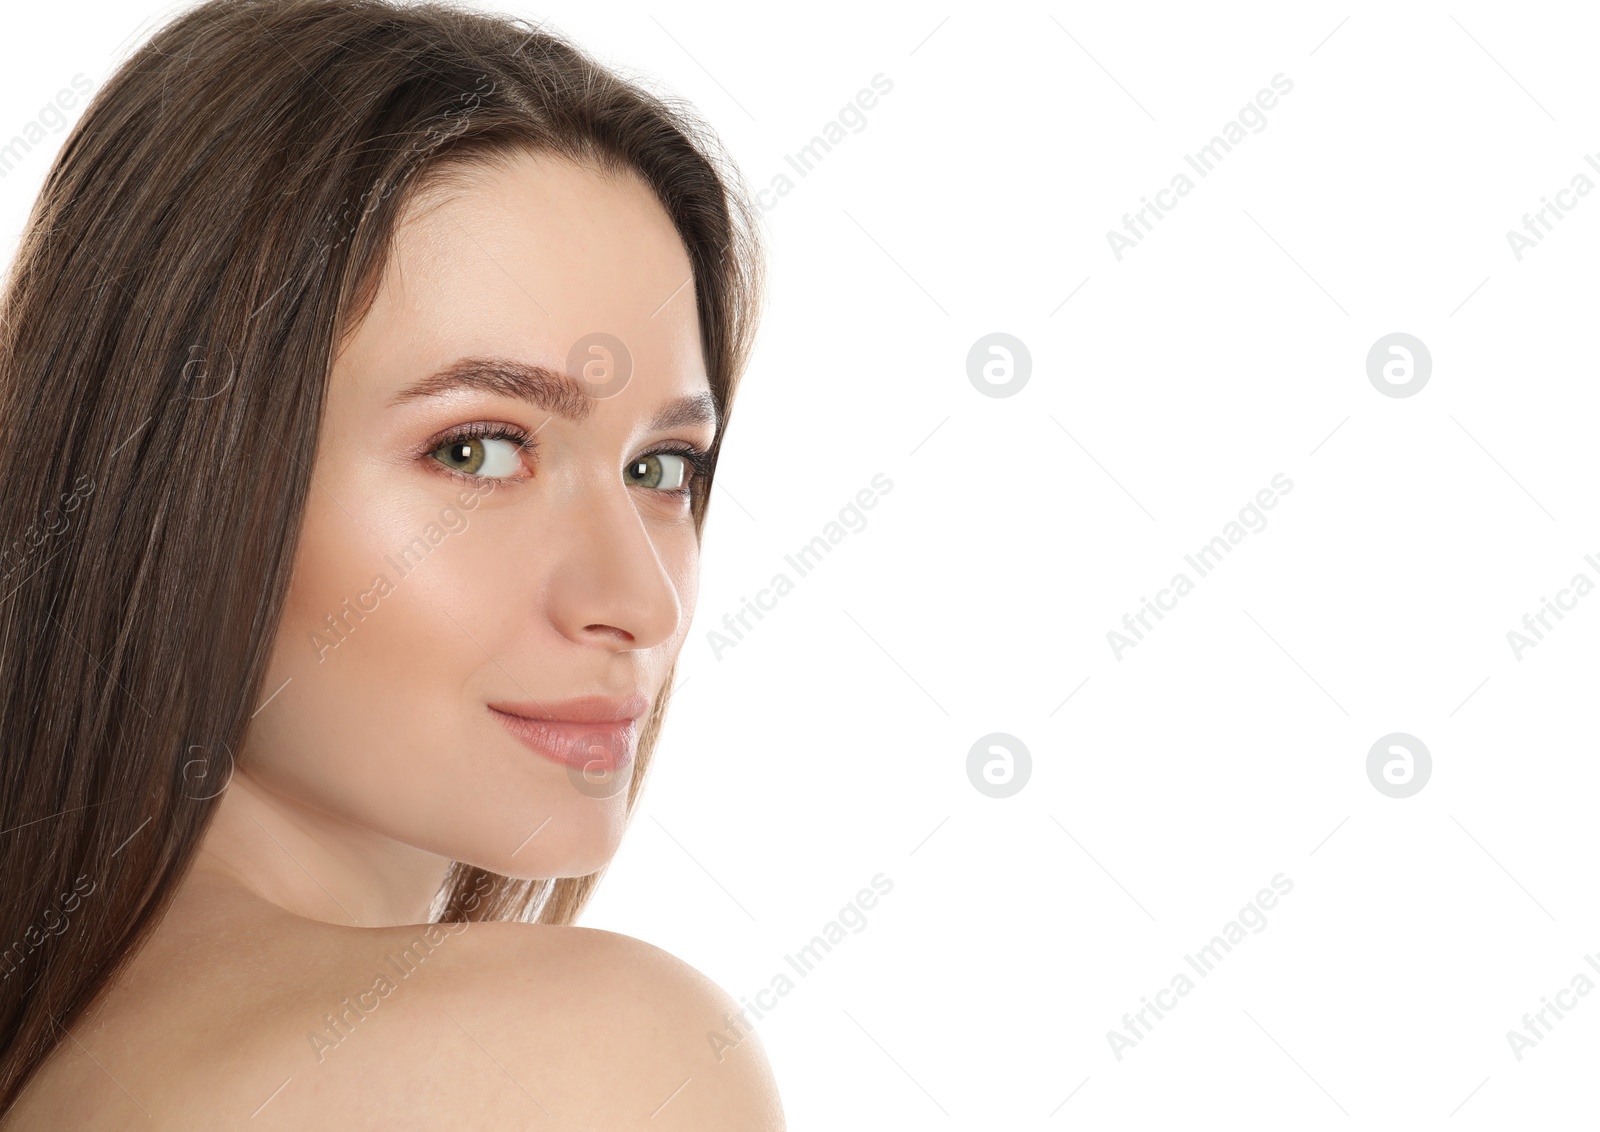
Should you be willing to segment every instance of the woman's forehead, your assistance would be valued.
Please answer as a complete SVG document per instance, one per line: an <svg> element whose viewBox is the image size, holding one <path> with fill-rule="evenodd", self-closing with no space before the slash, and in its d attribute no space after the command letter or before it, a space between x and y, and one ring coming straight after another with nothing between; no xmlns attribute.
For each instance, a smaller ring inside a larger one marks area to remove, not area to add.
<svg viewBox="0 0 1600 1132"><path fill-rule="evenodd" d="M679 374L705 383L691 261L672 223L647 186L635 176L616 177L561 159L532 154L452 175L446 187L427 191L403 216L376 298L336 366L367 386L377 373L414 377L424 366L442 366L466 356L514 357L565 372L580 344L604 339L637 372Z"/></svg>

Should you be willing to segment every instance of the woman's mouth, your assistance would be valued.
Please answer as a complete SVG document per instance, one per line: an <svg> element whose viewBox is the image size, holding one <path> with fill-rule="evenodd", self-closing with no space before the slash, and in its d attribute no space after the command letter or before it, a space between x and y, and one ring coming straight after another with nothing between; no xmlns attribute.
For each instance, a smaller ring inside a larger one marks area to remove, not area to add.
<svg viewBox="0 0 1600 1132"><path fill-rule="evenodd" d="M537 719L513 714L490 706L489 711L512 735L534 752L561 764L592 774L610 773L628 765L635 756L638 737L638 722L637 718L588 721Z"/></svg>

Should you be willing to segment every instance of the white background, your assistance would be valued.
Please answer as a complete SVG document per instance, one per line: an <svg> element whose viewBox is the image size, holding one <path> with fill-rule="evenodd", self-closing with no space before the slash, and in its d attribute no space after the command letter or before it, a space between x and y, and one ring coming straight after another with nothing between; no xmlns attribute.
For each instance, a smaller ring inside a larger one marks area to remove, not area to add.
<svg viewBox="0 0 1600 1132"><path fill-rule="evenodd" d="M1574 1126L1593 1113L1600 992L1588 996L1519 1060L1505 1037L1600 954L1594 688L1600 596L1587 597L1519 660L1506 635L1596 557L1593 317L1600 192L1583 199L1519 262L1505 236L1572 179L1600 149L1600 20L1579 5L766 5L504 4L542 18L605 61L689 99L716 128L756 189L786 171L796 185L764 215L771 254L770 310L732 419L704 547L703 593L643 808L583 922L655 942L749 998L880 871L894 888L759 1024L793 1128L1266 1128ZM122 2L5 11L0 136L9 137L79 71L97 85L170 8ZM894 485L852 534L720 660L706 637L881 471ZM1141 1042L1116 1057L1107 1038L1279 872L1294 888ZM1119 660L1106 634L1162 587L1279 472L1294 486L1251 534ZM1432 753L1432 777L1411 798L1388 798L1367 779L1368 748L1392 731L1416 735ZM1384 396L1365 372L1373 342L1399 330L1427 343L1432 377L1414 397ZM1027 344L1032 377L1015 396L983 396L967 378L968 349L996 330ZM1026 743L1032 776L1014 797L988 798L967 779L968 749L991 731ZM894 89L803 179L785 163L880 72ZM1205 179L1184 164L1280 73L1293 88ZM1196 187L1120 262L1105 236L1180 171ZM0 180L7 255L65 129Z"/></svg>

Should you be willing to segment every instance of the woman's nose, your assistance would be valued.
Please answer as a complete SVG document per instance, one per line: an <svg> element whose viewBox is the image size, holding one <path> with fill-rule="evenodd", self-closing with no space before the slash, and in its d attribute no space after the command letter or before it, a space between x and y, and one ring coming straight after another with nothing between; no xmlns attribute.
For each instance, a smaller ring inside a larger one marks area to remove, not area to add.
<svg viewBox="0 0 1600 1132"><path fill-rule="evenodd" d="M608 636L627 649L648 649L674 638L683 612L677 585L628 486L618 483L587 483L562 506L560 519L546 535L558 541L547 597L549 615L557 629L574 641Z"/></svg>

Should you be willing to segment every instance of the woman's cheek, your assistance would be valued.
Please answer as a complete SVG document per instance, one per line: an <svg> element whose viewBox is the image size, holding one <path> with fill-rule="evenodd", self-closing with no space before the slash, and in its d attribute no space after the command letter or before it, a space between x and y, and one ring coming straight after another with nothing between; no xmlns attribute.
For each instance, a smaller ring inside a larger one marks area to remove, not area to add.
<svg viewBox="0 0 1600 1132"><path fill-rule="evenodd" d="M693 618L698 598L699 566L699 544L690 531L690 538L678 550L670 570L670 574L676 587L681 613L677 639L681 642Z"/></svg>

